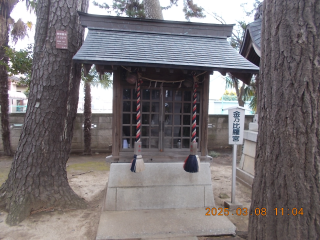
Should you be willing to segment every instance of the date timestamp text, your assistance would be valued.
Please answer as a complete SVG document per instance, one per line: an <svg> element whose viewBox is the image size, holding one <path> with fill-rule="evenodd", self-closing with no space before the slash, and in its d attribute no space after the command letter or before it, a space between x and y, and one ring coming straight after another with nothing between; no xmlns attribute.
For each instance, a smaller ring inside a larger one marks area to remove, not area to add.
<svg viewBox="0 0 320 240"><path fill-rule="evenodd" d="M265 208L255 208L253 212L250 214L247 208L238 208L234 211L230 212L231 211L227 208L206 208L206 216L226 216L230 215L245 216L249 215L260 216L266 216L267 214L267 209ZM303 215L303 208L294 208L290 209L284 208L274 208L273 214L277 216L291 215L295 216L299 215Z"/></svg>

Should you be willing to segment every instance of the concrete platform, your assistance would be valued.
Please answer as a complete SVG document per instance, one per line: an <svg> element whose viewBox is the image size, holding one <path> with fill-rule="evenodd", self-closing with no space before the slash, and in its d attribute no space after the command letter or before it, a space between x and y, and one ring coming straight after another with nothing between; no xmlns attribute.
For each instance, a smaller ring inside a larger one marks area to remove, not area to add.
<svg viewBox="0 0 320 240"><path fill-rule="evenodd" d="M253 177L254 179L255 165L256 144L258 133L258 132L253 131L249 130L251 131L244 131L244 145L243 152L239 166L236 171L236 176L238 181L244 185L252 189ZM250 125L252 130L257 130L258 126L257 123L250 123L249 129L250 129Z"/></svg>
<svg viewBox="0 0 320 240"><path fill-rule="evenodd" d="M254 176L250 174L239 168L237 168L236 171L236 175L237 181L241 182L241 183L249 188L253 188L252 187Z"/></svg>
<svg viewBox="0 0 320 240"><path fill-rule="evenodd" d="M211 208L215 206L211 178L210 163L200 163L200 169L198 173L188 173L183 170L183 162L179 163L145 163L145 171L138 173L131 173L129 163L112 163L111 165L107 190L103 211L101 215L96 240L111 239L164 239L179 238L193 240L198 236L209 236L234 235L236 228L225 216L205 216L206 211L206 207Z"/></svg>
<svg viewBox="0 0 320 240"><path fill-rule="evenodd" d="M174 238L169 237L171 238L143 238L140 240L198 240L198 238L196 237L172 237Z"/></svg>
<svg viewBox="0 0 320 240"><path fill-rule="evenodd" d="M133 173L129 170L131 165L128 163L112 163L110 169L110 173L104 210L111 211L118 211L154 209L200 208L209 207L215 207L211 178L210 163L201 163L199 173L188 173L183 170L183 162L180 163L145 163L145 171L138 173Z"/></svg>
<svg viewBox="0 0 320 240"><path fill-rule="evenodd" d="M197 208L195 209L172 209L150 210L126 211L106 211L102 212L96 239L99 240L122 239L168 239L172 238L195 239L195 236L210 236L231 235L235 235L236 227L224 216L205 216L206 211L205 208Z"/></svg>

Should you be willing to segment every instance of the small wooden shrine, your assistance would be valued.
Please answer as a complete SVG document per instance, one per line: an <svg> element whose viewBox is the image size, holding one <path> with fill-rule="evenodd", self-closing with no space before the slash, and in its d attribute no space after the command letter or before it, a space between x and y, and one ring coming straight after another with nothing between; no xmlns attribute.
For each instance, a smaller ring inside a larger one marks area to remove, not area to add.
<svg viewBox="0 0 320 240"><path fill-rule="evenodd" d="M262 10L263 4L260 4L258 7L254 17L254 22L250 23L246 28L245 33L240 50L240 54L248 60L257 66L261 65L260 64L261 50L261 32L262 22L263 12Z"/></svg>
<svg viewBox="0 0 320 240"><path fill-rule="evenodd" d="M191 135L193 91L194 81L198 82L197 115L197 132L198 154L203 161L207 158L207 148L209 81L210 76L215 70L225 75L228 71L244 81L248 81L252 74L258 73L259 69L240 55L228 43L227 38L231 36L233 25L225 25L155 20L93 15L79 12L81 24L89 29L85 42L73 59L84 64L85 68L90 69L91 65L95 64L98 72L113 72L113 131L112 156L114 161L131 161L136 132L136 85L137 79L142 79L141 94L141 137L143 157L145 161L183 161L189 154Z"/></svg>

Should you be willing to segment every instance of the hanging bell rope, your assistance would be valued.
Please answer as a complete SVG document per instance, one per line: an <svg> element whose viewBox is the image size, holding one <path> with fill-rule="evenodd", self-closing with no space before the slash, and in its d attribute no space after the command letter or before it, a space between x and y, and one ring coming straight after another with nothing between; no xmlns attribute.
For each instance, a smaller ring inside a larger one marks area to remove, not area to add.
<svg viewBox="0 0 320 240"><path fill-rule="evenodd" d="M200 160L198 156L197 155L197 151L196 132L196 119L197 113L196 109L197 97L197 93L198 81L196 76L194 76L193 98L192 125L191 143L190 148L190 154L186 159L184 163L183 167L186 172L193 173L199 172Z"/></svg>
<svg viewBox="0 0 320 240"><path fill-rule="evenodd" d="M141 141L140 137L141 121L141 105L140 99L141 101L141 81L142 80L138 79L137 92L137 101L136 118L137 123L136 130L136 142L140 142Z"/></svg>
<svg viewBox="0 0 320 240"><path fill-rule="evenodd" d="M196 106L197 98L197 94L196 90L197 92L198 83L196 82L194 83L193 94L193 107L192 124L192 143L196 143L196 117L197 111L196 107L198 106Z"/></svg>
<svg viewBox="0 0 320 240"><path fill-rule="evenodd" d="M133 172L140 172L144 171L145 168L143 159L141 153L141 100L141 85L142 83L139 72L138 74L137 87L137 100L136 119L137 123L136 130L136 140L134 146L134 156L132 161L130 170Z"/></svg>

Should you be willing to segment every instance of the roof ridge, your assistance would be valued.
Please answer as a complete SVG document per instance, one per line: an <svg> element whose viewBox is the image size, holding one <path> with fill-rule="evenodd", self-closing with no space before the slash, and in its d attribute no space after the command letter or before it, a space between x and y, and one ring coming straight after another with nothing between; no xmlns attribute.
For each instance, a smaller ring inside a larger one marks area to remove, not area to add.
<svg viewBox="0 0 320 240"><path fill-rule="evenodd" d="M217 36L200 35L188 34L167 33L160 32L144 31L128 30L114 29L110 29L94 27L88 27L89 31L90 29L95 30L100 30L105 31L114 32L139 33L146 34L163 35L168 35L186 37L191 37L208 38L225 39L227 39L227 37Z"/></svg>

